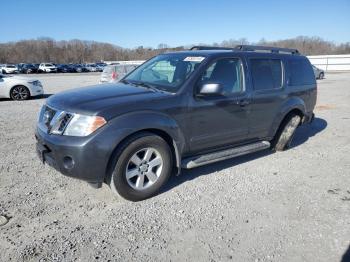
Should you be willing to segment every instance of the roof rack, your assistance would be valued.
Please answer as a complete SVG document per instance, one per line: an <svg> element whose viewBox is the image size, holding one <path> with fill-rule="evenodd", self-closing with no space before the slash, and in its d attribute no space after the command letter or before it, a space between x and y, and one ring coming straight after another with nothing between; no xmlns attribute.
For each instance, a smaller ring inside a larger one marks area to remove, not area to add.
<svg viewBox="0 0 350 262"><path fill-rule="evenodd" d="M299 54L299 51L296 49L284 48L274 47L264 46L246 45L238 45L234 48L243 51L270 51L273 53L286 53L295 54Z"/></svg>
<svg viewBox="0 0 350 262"><path fill-rule="evenodd" d="M233 50L233 48L222 47L206 46L192 46L194 47L190 48L190 50Z"/></svg>
<svg viewBox="0 0 350 262"><path fill-rule="evenodd" d="M282 48L265 46L247 45L238 45L233 48L223 47L203 46L194 46L189 50L227 50L238 51L236 50L245 51L269 51L272 53L288 53L297 55L301 53L296 49Z"/></svg>

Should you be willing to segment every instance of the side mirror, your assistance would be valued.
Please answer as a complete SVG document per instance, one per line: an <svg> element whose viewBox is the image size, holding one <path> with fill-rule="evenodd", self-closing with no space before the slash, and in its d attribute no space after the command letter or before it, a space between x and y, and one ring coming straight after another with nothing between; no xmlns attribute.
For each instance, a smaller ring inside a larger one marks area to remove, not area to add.
<svg viewBox="0 0 350 262"><path fill-rule="evenodd" d="M198 94L200 95L198 96L210 96L221 95L223 92L223 88L221 84L217 83L204 83L200 85Z"/></svg>

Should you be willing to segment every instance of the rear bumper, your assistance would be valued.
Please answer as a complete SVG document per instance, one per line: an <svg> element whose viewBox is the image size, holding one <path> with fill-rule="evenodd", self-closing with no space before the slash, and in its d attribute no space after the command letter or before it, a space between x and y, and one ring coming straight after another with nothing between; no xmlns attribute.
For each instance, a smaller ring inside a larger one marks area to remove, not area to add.
<svg viewBox="0 0 350 262"><path fill-rule="evenodd" d="M313 122L314 118L315 118L315 114L312 112L310 113L305 114L302 120L302 124L307 124Z"/></svg>

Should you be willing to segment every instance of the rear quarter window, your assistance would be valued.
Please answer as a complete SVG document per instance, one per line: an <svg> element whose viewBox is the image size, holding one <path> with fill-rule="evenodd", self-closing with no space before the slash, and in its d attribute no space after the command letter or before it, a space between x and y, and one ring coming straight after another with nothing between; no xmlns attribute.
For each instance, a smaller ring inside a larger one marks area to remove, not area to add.
<svg viewBox="0 0 350 262"><path fill-rule="evenodd" d="M282 61L279 59L255 58L251 59L250 60L251 72L254 90L258 91L261 90L269 90L281 88L283 84L283 72Z"/></svg>
<svg viewBox="0 0 350 262"><path fill-rule="evenodd" d="M291 86L306 85L310 85L315 84L315 76L312 67L310 63L306 58L302 59L298 58L299 59L290 59L288 62L289 75L288 80L288 85Z"/></svg>

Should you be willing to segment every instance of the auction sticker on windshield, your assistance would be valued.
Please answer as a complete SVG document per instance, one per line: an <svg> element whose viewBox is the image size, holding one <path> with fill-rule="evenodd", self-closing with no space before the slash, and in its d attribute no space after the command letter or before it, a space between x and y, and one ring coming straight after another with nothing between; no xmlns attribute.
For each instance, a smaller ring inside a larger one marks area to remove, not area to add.
<svg viewBox="0 0 350 262"><path fill-rule="evenodd" d="M186 61L197 62L201 62L206 58L204 57L198 56L194 57L196 56L190 56L188 57L187 57L183 60Z"/></svg>

